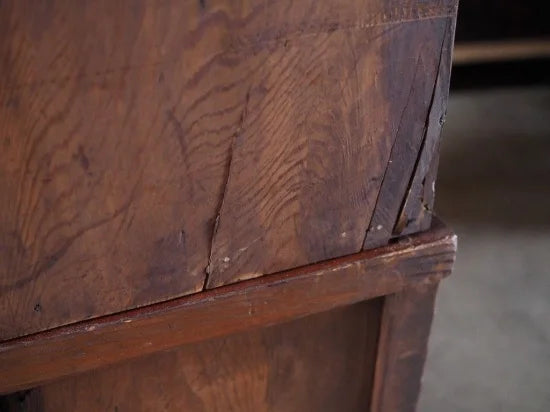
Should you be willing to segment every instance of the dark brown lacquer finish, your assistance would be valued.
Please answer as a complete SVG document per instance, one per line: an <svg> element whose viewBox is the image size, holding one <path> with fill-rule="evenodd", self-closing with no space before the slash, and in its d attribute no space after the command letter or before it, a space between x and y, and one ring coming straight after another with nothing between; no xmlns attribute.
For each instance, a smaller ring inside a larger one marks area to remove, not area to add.
<svg viewBox="0 0 550 412"><path fill-rule="evenodd" d="M35 2L31 0L1 0L0 13L0 340L7 340L180 297L209 289L386 245L391 238L430 227L440 126L444 119L457 0L107 0Z"/></svg>
<svg viewBox="0 0 550 412"><path fill-rule="evenodd" d="M436 283L451 272L456 246L456 237L437 221L432 230L416 236L407 237L392 245L323 263L247 281L144 308L60 328L13 340L0 344L0 364L3 372L0 376L0 394L33 387L44 382L175 347L283 322L367 300L397 293L413 286Z"/></svg>
<svg viewBox="0 0 550 412"><path fill-rule="evenodd" d="M8 410L33 412L88 411L190 411L194 412L227 411L251 412L274 411L286 412L331 411L362 412L368 409L372 383L382 299L377 299L275 326L183 346L175 350L156 354L126 363L64 379L31 391L10 396L12 403L20 407ZM25 402L29 403L33 399L34 405L26 407Z"/></svg>

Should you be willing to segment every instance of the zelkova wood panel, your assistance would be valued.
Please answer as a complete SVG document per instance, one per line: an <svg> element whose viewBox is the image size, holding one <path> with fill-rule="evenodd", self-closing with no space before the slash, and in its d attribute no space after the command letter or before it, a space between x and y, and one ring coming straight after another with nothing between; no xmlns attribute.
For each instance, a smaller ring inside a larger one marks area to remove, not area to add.
<svg viewBox="0 0 550 412"><path fill-rule="evenodd" d="M306 411L368 411L373 381L380 316L383 298L369 301L279 325L184 346L175 350L156 354L129 362L71 377L2 399L6 411L48 412L75 411L244 411L256 412L261 411L301 412Z"/></svg>
<svg viewBox="0 0 550 412"><path fill-rule="evenodd" d="M429 223L440 110L444 107L455 7L455 1L372 0L280 1L233 0L179 1L110 1L106 0L37 2L8 0L0 4L0 339L11 338L70 323L157 302L241 280L355 252L381 244L408 227L423 228Z"/></svg>

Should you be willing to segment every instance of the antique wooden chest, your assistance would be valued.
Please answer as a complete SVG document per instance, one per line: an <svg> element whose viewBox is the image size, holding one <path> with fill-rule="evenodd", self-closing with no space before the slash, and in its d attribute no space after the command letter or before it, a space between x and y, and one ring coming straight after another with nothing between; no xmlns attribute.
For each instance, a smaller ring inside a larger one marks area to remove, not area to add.
<svg viewBox="0 0 550 412"><path fill-rule="evenodd" d="M412 410L416 403L437 282L451 270L456 237L432 217L440 131L445 115L456 10L456 0L49 0L2 0L0 4L0 374L0 407L55 411L137 410L272 411Z"/></svg>

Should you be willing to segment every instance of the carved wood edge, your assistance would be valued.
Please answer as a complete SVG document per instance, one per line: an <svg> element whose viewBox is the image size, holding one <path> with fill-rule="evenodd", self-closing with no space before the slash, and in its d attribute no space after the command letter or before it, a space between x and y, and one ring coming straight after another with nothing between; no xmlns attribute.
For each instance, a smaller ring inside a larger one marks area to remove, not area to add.
<svg viewBox="0 0 550 412"><path fill-rule="evenodd" d="M257 327L264 327L377 297L395 294L408 288L436 284L451 272L456 250L456 235L435 218L431 229L423 233L403 238L387 246L210 290L149 306L53 329L0 343L0 393L8 393L32 387L62 377L90 370L186 344L243 331Z"/></svg>

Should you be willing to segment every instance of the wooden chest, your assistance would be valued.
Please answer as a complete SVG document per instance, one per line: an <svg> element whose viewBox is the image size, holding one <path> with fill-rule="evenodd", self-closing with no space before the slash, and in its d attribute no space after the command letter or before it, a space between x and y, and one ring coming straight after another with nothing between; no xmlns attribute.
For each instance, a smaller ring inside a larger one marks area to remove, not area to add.
<svg viewBox="0 0 550 412"><path fill-rule="evenodd" d="M450 271L455 249L455 236L432 218L440 129L444 121L456 11L456 0L77 0L3 0L0 11L0 394L21 391L1 399L0 405L38 410L244 410L410 410L416 402L437 282Z"/></svg>

